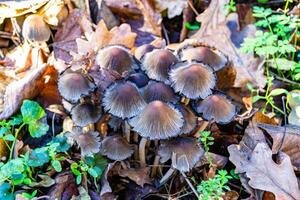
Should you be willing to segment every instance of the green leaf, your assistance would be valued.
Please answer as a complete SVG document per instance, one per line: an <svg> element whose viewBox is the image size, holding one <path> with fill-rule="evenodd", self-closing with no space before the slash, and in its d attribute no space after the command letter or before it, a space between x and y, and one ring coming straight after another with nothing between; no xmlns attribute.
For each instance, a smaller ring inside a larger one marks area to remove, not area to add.
<svg viewBox="0 0 300 200"><path fill-rule="evenodd" d="M14 199L14 194L10 192L11 188L10 189L10 184L8 183L3 183L1 184L0 185L0 199L10 200L14 200L15 198Z"/></svg>
<svg viewBox="0 0 300 200"><path fill-rule="evenodd" d="M71 146L68 142L67 139L68 138L64 135L57 135L57 136L53 138L53 140L47 145L50 145L54 143L58 143L59 144L56 149L56 152L65 152L69 150Z"/></svg>
<svg viewBox="0 0 300 200"><path fill-rule="evenodd" d="M82 175L80 174L78 175L77 175L76 179L76 183L79 185L81 183L82 179Z"/></svg>
<svg viewBox="0 0 300 200"><path fill-rule="evenodd" d="M252 102L255 103L260 100L263 99L264 99L264 97L257 95L252 97Z"/></svg>
<svg viewBox="0 0 300 200"><path fill-rule="evenodd" d="M28 128L30 135L35 138L38 138L46 134L49 129L49 126L48 125L43 123L39 121L35 122L31 122L27 125L29 125Z"/></svg>
<svg viewBox="0 0 300 200"><path fill-rule="evenodd" d="M36 121L40 119L44 116L45 116L45 112L41 106L37 103L33 101L29 100L24 100L22 105L21 108L21 112L23 117L23 121L28 124L29 123L33 121Z"/></svg>
<svg viewBox="0 0 300 200"><path fill-rule="evenodd" d="M92 168L88 169L88 172L92 177L97 178L98 176L97 172Z"/></svg>
<svg viewBox="0 0 300 200"><path fill-rule="evenodd" d="M27 164L32 167L38 167L44 165L46 163L48 163L50 158L49 159L48 151L46 147L41 147L43 148L37 148L32 151L29 156L29 159L27 160Z"/></svg>
<svg viewBox="0 0 300 200"><path fill-rule="evenodd" d="M196 23L192 25L188 22L187 23L186 21L185 26L188 30L196 30L200 29L200 23Z"/></svg>
<svg viewBox="0 0 300 200"><path fill-rule="evenodd" d="M62 167L60 162L57 160L52 160L51 163L52 166L57 172L61 172L62 171Z"/></svg>
<svg viewBox="0 0 300 200"><path fill-rule="evenodd" d="M9 126L13 126L20 125L23 121L22 116L20 115L16 115L18 116L12 117L12 119L8 121Z"/></svg>
<svg viewBox="0 0 300 200"><path fill-rule="evenodd" d="M8 131L9 130L5 127L0 127L0 138L3 138L4 136Z"/></svg>
<svg viewBox="0 0 300 200"><path fill-rule="evenodd" d="M15 139L15 137L11 134L7 134L9 135L5 135L3 138L4 140L9 141L14 141Z"/></svg>
<svg viewBox="0 0 300 200"><path fill-rule="evenodd" d="M271 67L276 68L277 68L277 65L279 70L286 70L284 71L294 70L296 66L297 63L293 61L283 58L278 58L275 60L270 60L266 61L269 62Z"/></svg>
<svg viewBox="0 0 300 200"><path fill-rule="evenodd" d="M280 88L279 88L272 90L269 94L269 96L277 96L282 94L286 94L287 96L288 92L288 91L284 89Z"/></svg>
<svg viewBox="0 0 300 200"><path fill-rule="evenodd" d="M21 158L17 158L9 161L5 164L1 166L0 171L0 182L1 182L7 178L12 177L12 176L17 174L21 174L23 173L25 169L23 160Z"/></svg>

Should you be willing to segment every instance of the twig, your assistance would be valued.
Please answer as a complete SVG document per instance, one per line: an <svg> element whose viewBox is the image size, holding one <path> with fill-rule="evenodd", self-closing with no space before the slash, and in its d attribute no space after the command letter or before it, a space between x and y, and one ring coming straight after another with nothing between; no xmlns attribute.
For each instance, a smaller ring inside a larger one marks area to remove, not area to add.
<svg viewBox="0 0 300 200"><path fill-rule="evenodd" d="M188 4L193 11L198 17L199 14L197 10L196 10L192 2L190 1L192 0L188 0Z"/></svg>
<svg viewBox="0 0 300 200"><path fill-rule="evenodd" d="M196 190L190 181L187 177L185 173L181 171L180 171L185 180L188 184L190 188L191 188L193 192L196 196L198 198L199 197L197 191Z"/></svg>

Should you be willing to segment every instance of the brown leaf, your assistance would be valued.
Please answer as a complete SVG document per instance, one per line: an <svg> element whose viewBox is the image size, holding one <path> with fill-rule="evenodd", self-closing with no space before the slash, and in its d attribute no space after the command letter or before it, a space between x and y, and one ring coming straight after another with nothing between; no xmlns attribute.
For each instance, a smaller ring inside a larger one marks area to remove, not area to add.
<svg viewBox="0 0 300 200"><path fill-rule="evenodd" d="M201 42L207 43L207 44L215 47L222 51L228 56L236 70L237 74L235 82L234 87L245 87L246 83L251 83L255 86L262 88L266 85L266 80L263 69L260 66L262 60L258 58L254 58L254 56L250 54L242 54L239 48L244 38L249 36L253 36L256 30L254 26L250 25L246 26L243 30L240 30L238 20L238 15L235 13L231 13L226 19L226 9L223 8L227 0L212 0L208 8L201 14L197 17L197 21L201 22L201 27L199 31L192 36L192 38L197 39Z"/></svg>
<svg viewBox="0 0 300 200"><path fill-rule="evenodd" d="M135 169L131 168L129 169L124 169L120 170L119 174L123 177L127 177L133 181L137 184L142 187L144 187L144 184L151 184L151 180L149 176L150 170L150 168L148 167L144 167L144 168Z"/></svg>
<svg viewBox="0 0 300 200"><path fill-rule="evenodd" d="M274 154L279 153L277 152L282 151L285 153L290 156L292 164L298 169L296 170L300 170L300 127L296 126L288 125L286 127L270 125L266 124L259 124L259 127L265 130L272 138L273 139L272 152Z"/></svg>
<svg viewBox="0 0 300 200"><path fill-rule="evenodd" d="M141 10L140 10L136 4L135 0L117 0L119 1L113 0L105 0L105 1L107 5L112 11L120 16L124 17L128 17L135 18L140 17L142 14Z"/></svg>
<svg viewBox="0 0 300 200"><path fill-rule="evenodd" d="M300 192L298 188L298 183L291 164L290 158L285 153L281 152L279 154L281 160L280 164L275 163L272 159L272 152L266 143L258 143L255 148L251 156L252 157L247 157L242 153L239 145L232 145L227 148L230 154L229 160L236 165L236 169L238 173L246 173L246 176L250 178L249 185L253 188L271 192L276 196L276 199L285 200L293 200L300 199Z"/></svg>
<svg viewBox="0 0 300 200"><path fill-rule="evenodd" d="M40 90L41 84L41 79L43 74L47 67L47 65L45 64L36 69L31 70L33 71L27 73L25 77L17 81L15 81L9 84L6 88L4 99L3 110L1 114L0 112L0 121L11 116L12 115L18 110L22 103L24 99L31 99L38 95Z"/></svg>
<svg viewBox="0 0 300 200"><path fill-rule="evenodd" d="M161 12L165 10L167 10L168 18L170 19L175 17L181 14L186 7L187 7L188 3L186 0L170 0L166 1L162 0L156 0L155 3L156 3L155 6L158 11Z"/></svg>

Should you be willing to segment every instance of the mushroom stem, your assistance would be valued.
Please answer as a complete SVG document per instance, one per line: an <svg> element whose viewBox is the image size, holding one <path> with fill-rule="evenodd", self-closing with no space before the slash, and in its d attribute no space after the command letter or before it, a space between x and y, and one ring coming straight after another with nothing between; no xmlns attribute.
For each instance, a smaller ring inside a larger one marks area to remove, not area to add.
<svg viewBox="0 0 300 200"><path fill-rule="evenodd" d="M148 141L147 140L147 139L142 137L139 145L139 155L140 165L141 167L145 167L146 165L146 161L145 148Z"/></svg>
<svg viewBox="0 0 300 200"><path fill-rule="evenodd" d="M203 123L202 124L196 132L194 136L194 137L199 138L201 137L201 132L204 131L209 124L209 121L203 121Z"/></svg>
<svg viewBox="0 0 300 200"><path fill-rule="evenodd" d="M136 143L138 143L138 141L139 135L135 132L134 131L133 137L133 141Z"/></svg>
<svg viewBox="0 0 300 200"><path fill-rule="evenodd" d="M185 180L188 184L190 188L191 188L193 192L196 196L198 199L198 195L199 195L197 191L196 190L193 185L187 177L185 173L181 171L180 171Z"/></svg>
<svg viewBox="0 0 300 200"><path fill-rule="evenodd" d="M130 142L130 127L127 121L124 121L123 127L123 131L125 135L125 137L129 144Z"/></svg>
<svg viewBox="0 0 300 200"><path fill-rule="evenodd" d="M159 162L160 158L160 156L156 155L154 160L152 169L151 173L151 177L155 177L157 172Z"/></svg>
<svg viewBox="0 0 300 200"><path fill-rule="evenodd" d="M160 180L159 183L161 185L162 185L166 182L167 182L170 177L172 176L175 171L176 170L171 167Z"/></svg>

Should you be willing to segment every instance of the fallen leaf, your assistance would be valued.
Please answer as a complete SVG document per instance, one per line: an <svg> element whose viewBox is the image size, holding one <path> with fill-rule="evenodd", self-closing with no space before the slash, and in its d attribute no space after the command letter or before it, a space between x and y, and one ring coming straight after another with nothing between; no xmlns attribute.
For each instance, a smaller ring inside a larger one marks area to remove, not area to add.
<svg viewBox="0 0 300 200"><path fill-rule="evenodd" d="M0 121L11 116L12 115L18 110L22 103L24 99L31 99L38 95L40 90L41 84L41 78L43 74L47 67L47 65L45 64L36 69L31 70L33 71L27 73L25 77L17 81L15 81L9 84L6 88L4 99L3 110L0 114Z"/></svg>
<svg viewBox="0 0 300 200"><path fill-rule="evenodd" d="M238 15L235 13L231 13L227 18L226 16L227 12L224 8L225 4L228 3L228 0L212 0L208 8L201 14L197 17L197 21L201 23L201 27L198 32L190 37L215 47L227 55L232 63L233 66L236 70L236 77L234 87L239 87L244 88L248 82L249 83L260 88L264 87L266 83L266 78L264 75L264 71L261 65L263 61L259 58L254 58L253 54L243 54L239 49L242 42L245 37L249 37L254 35L256 29L253 25L249 25L240 30L238 20Z"/></svg>
<svg viewBox="0 0 300 200"><path fill-rule="evenodd" d="M290 159L287 154L279 151L279 156L281 161L279 164L275 163L272 159L272 152L266 143L258 143L253 151L251 157L247 157L242 153L239 145L232 145L227 148L230 154L229 160L236 165L236 171L239 173L246 173L247 178L250 178L249 185L253 188L271 192L276 196L276 199L285 200L293 200L300 199L300 192L298 188L298 184L297 179L294 173Z"/></svg>
<svg viewBox="0 0 300 200"><path fill-rule="evenodd" d="M188 4L188 0L170 0L166 1L162 0L155 0L155 8L160 12L164 12L162 11L167 10L168 18L170 19L175 17L176 16L181 15L181 14L185 8L186 8Z"/></svg>
<svg viewBox="0 0 300 200"><path fill-rule="evenodd" d="M105 0L106 3L109 8L116 14L120 15L121 17L125 17L136 18L140 17L142 14L141 10L138 7L135 0L117 0L119 1L111 0Z"/></svg>
<svg viewBox="0 0 300 200"><path fill-rule="evenodd" d="M127 177L133 181L137 184L142 187L144 187L144 184L151 184L151 180L149 176L150 170L150 168L148 167L144 167L144 168L135 169L137 168L124 169L121 169L119 173L121 177Z"/></svg>
<svg viewBox="0 0 300 200"><path fill-rule="evenodd" d="M156 187L150 185L146 185L143 187L142 187L138 185L133 182L129 182L126 186L126 187L120 195L124 200L140 200L145 199L145 197L152 193L155 193L159 191L155 188Z"/></svg>
<svg viewBox="0 0 300 200"><path fill-rule="evenodd" d="M258 126L264 130L271 136L273 140L272 151L273 154L277 154L280 150L281 151L287 154L290 158L292 163L297 169L298 170L300 170L300 130L299 126L288 125L284 127L282 126L277 126L265 124L259 124Z"/></svg>

